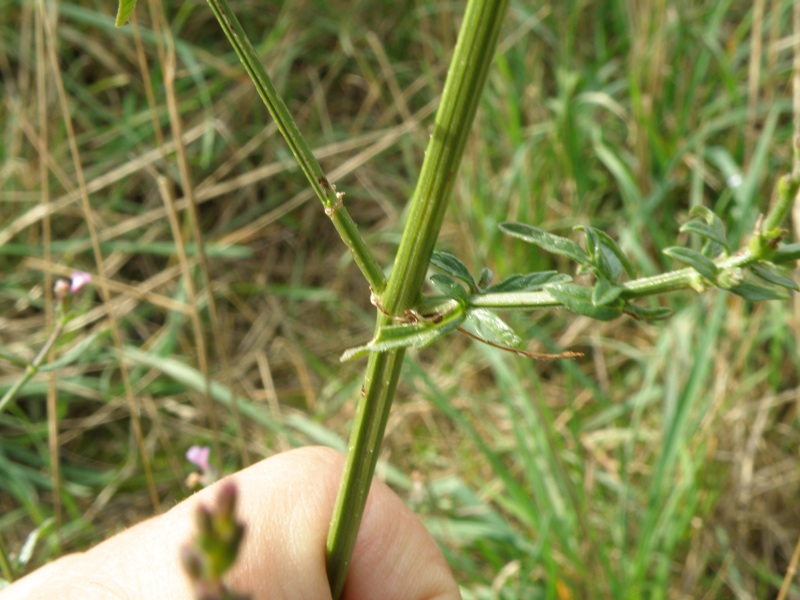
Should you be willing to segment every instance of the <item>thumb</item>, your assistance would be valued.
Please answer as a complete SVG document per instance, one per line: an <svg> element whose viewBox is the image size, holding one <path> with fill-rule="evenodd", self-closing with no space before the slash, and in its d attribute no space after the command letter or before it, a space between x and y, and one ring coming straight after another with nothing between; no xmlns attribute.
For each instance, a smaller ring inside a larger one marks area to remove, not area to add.
<svg viewBox="0 0 800 600"><path fill-rule="evenodd" d="M308 447L276 455L231 476L238 488L238 517L246 526L245 536L238 560L226 579L232 589L258 599L286 600L330 598L325 566L325 542L343 464L343 455L326 448ZM0 600L31 598L135 598L140 599L191 598L190 588L179 561L180 549L194 534L194 514L199 504L212 505L217 493L218 483L202 490L164 514L134 526L82 554L69 555L33 573L1 592ZM375 480L372 486L350 566L344 597L350 600L381 598L388 600L460 599L458 588L437 545L410 509L384 484Z"/></svg>

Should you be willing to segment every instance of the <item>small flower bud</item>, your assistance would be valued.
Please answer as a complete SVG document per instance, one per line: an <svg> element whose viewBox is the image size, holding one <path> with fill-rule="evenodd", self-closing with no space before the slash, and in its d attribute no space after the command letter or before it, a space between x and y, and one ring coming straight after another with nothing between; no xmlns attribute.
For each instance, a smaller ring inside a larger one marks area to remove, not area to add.
<svg viewBox="0 0 800 600"><path fill-rule="evenodd" d="M235 513L235 507L238 493L236 485L233 481L229 480L221 483L221 488L217 496L217 502L216 513L221 516L223 515L228 518L233 518Z"/></svg>
<svg viewBox="0 0 800 600"><path fill-rule="evenodd" d="M55 296L56 300L61 301L66 297L70 290L70 284L67 280L60 279L55 282L53 291Z"/></svg>

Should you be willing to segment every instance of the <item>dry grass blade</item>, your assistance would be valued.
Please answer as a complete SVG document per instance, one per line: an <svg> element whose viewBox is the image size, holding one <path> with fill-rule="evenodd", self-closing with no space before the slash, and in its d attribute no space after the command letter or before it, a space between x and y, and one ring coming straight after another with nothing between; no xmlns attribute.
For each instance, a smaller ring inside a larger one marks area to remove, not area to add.
<svg viewBox="0 0 800 600"><path fill-rule="evenodd" d="M66 130L77 181L81 206L90 236L99 279L99 286L104 302L109 303L111 299L110 291L107 282L103 258L100 246L80 157L75 138L75 133L67 101L67 95L60 72L56 52L57 38L49 21L46 17L41 20L45 24L47 56L54 76L62 118ZM160 511L160 500L153 475L149 457L144 445L144 438L137 405L133 392L127 367L122 360L122 337L118 321L113 310L108 313L109 322L113 337L130 416L142 465L145 473L149 495L154 509ZM37 7L42 15L48 15L43 0L39 0Z"/></svg>

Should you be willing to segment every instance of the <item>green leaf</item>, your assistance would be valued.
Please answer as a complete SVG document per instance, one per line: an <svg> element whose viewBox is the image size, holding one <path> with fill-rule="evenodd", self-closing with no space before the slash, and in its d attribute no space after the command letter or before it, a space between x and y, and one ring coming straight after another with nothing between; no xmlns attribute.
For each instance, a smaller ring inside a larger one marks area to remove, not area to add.
<svg viewBox="0 0 800 600"><path fill-rule="evenodd" d="M466 283L471 292L477 292L477 287L471 274L465 264L455 256L449 253L441 251L434 251L431 260L431 264L447 274Z"/></svg>
<svg viewBox="0 0 800 600"><path fill-rule="evenodd" d="M482 339L495 344L512 348L519 346L522 340L498 315L489 310L481 308L475 308L468 311L467 317L464 323L464 328Z"/></svg>
<svg viewBox="0 0 800 600"><path fill-rule="evenodd" d="M752 271L755 275L768 282L782 287L796 291L800 291L800 289L795 281L778 273L762 265L755 264L750 267Z"/></svg>
<svg viewBox="0 0 800 600"><path fill-rule="evenodd" d="M449 276L440 274L431 275L431 281L435 287L445 295L462 305L466 305L469 300L469 296L462 286Z"/></svg>
<svg viewBox="0 0 800 600"><path fill-rule="evenodd" d="M632 303L626 303L624 310L624 312L638 319L651 321L656 320L662 320L668 318L673 314L671 310L664 307L660 307L652 309L639 306Z"/></svg>
<svg viewBox="0 0 800 600"><path fill-rule="evenodd" d="M578 314L601 320L612 320L622 315L624 303L620 300L615 306L595 306L592 301L593 292L591 288L572 283L550 283L543 289L555 299L563 304L565 308Z"/></svg>
<svg viewBox="0 0 800 600"><path fill-rule="evenodd" d="M477 285L479 289L483 289L490 285L493 278L493 272L484 266L481 270Z"/></svg>
<svg viewBox="0 0 800 600"><path fill-rule="evenodd" d="M602 245L593 228L589 227L581 227L585 236L585 249L591 261L591 269L598 278L616 281L621 273L621 266L619 261L613 259L609 260L605 255L602 249Z"/></svg>
<svg viewBox="0 0 800 600"><path fill-rule="evenodd" d="M670 247L663 250L665 254L695 269L701 275L710 281L714 282L719 272L719 267L710 259L701 253L692 249L681 247Z"/></svg>
<svg viewBox="0 0 800 600"><path fill-rule="evenodd" d="M693 218L680 228L681 233L687 231L691 233L695 233L715 245L730 252L730 246L727 235L725 233L725 226L720 218L713 211L706 207L701 205L696 205L689 212L689 216ZM719 252L712 248L712 256L716 256Z"/></svg>
<svg viewBox="0 0 800 600"><path fill-rule="evenodd" d="M459 306L452 311L429 320L383 326L375 337L367 344L346 350L339 359L343 362L363 356L371 352L384 352L390 350L408 347L424 347L461 325L466 317L463 307Z"/></svg>
<svg viewBox="0 0 800 600"><path fill-rule="evenodd" d="M777 263L792 262L800 260L800 241L799 243L785 244L780 245L771 258L772 262Z"/></svg>
<svg viewBox="0 0 800 600"><path fill-rule="evenodd" d="M742 282L728 289L730 291L750 301L779 300L784 300L788 298L787 294L780 290L770 288L750 282Z"/></svg>
<svg viewBox="0 0 800 600"><path fill-rule="evenodd" d="M492 293L509 292L534 291L539 291L548 283L564 281L571 281L572 278L568 275L559 273L553 270L534 272L526 274L513 274L505 278L493 286L483 291Z"/></svg>
<svg viewBox="0 0 800 600"><path fill-rule="evenodd" d="M591 298L592 302L595 306L605 306L610 305L617 300L624 290L621 286L616 285L604 279L599 279L593 289Z"/></svg>
<svg viewBox="0 0 800 600"><path fill-rule="evenodd" d="M526 242L534 244L551 253L565 256L577 262L582 265L589 265L591 262L588 255L578 244L567 238L549 233L535 227L523 223L505 222L499 225L500 230L508 235L521 239Z"/></svg>
<svg viewBox="0 0 800 600"><path fill-rule="evenodd" d="M119 0L118 10L115 22L115 27L119 28L127 23L134 11L136 6L136 0Z"/></svg>
<svg viewBox="0 0 800 600"><path fill-rule="evenodd" d="M629 278L635 278L635 269L630 261L615 241L606 232L590 226L575 226L575 230L583 232L586 237L586 249L593 262L593 266L600 271L596 274L612 281L618 281L623 269Z"/></svg>

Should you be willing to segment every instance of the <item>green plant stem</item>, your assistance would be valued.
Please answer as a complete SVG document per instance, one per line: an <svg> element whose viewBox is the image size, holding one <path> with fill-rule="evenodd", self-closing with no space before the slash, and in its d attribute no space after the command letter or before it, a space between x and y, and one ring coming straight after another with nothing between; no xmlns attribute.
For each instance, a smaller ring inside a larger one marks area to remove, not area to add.
<svg viewBox="0 0 800 600"><path fill-rule="evenodd" d="M780 227L784 222L787 215L795 201L798 199L798 191L800 191L800 176L793 173L781 177L778 182L778 189L777 198L764 220L763 225L763 232L768 233Z"/></svg>
<svg viewBox="0 0 800 600"><path fill-rule="evenodd" d="M634 299L657 295L680 290L693 289L713 284L709 282L704 283L702 276L692 268L684 268L652 276L641 278L619 284L624 290L620 297L627 299ZM470 297L469 306L474 307L502 309L520 309L553 308L561 307L562 303L545 291L519 292L477 294ZM743 268L760 260L749 250L745 249L731 256L715 261L721 271ZM447 306L445 298L426 298L425 315Z"/></svg>
<svg viewBox="0 0 800 600"><path fill-rule="evenodd" d="M334 226L350 252L373 292L380 295L386 286L386 279L381 267L359 233L356 225L343 205L343 193L337 192L333 183L328 180L310 148L261 63L256 52L226 0L208 0L211 9L254 84L258 93L272 116L311 186L323 205Z"/></svg>
<svg viewBox="0 0 800 600"><path fill-rule="evenodd" d="M17 395L27 382L37 374L39 367L63 331L66 324L69 320L69 314L63 314L57 321L51 333L33 360L25 366L25 372L7 391L0 400L0 414L4 411L6 407Z"/></svg>
<svg viewBox="0 0 800 600"><path fill-rule="evenodd" d="M508 0L469 0L431 136L392 273L384 293L378 295L382 308L390 315L401 315L417 302L441 225L488 71L493 59L499 33L508 5ZM402 350L370 355L362 394L352 432L341 486L335 507L327 544L327 570L333 598L340 598L344 586L348 568L377 460L404 354ZM389 315L378 313L376 331L393 320Z"/></svg>

